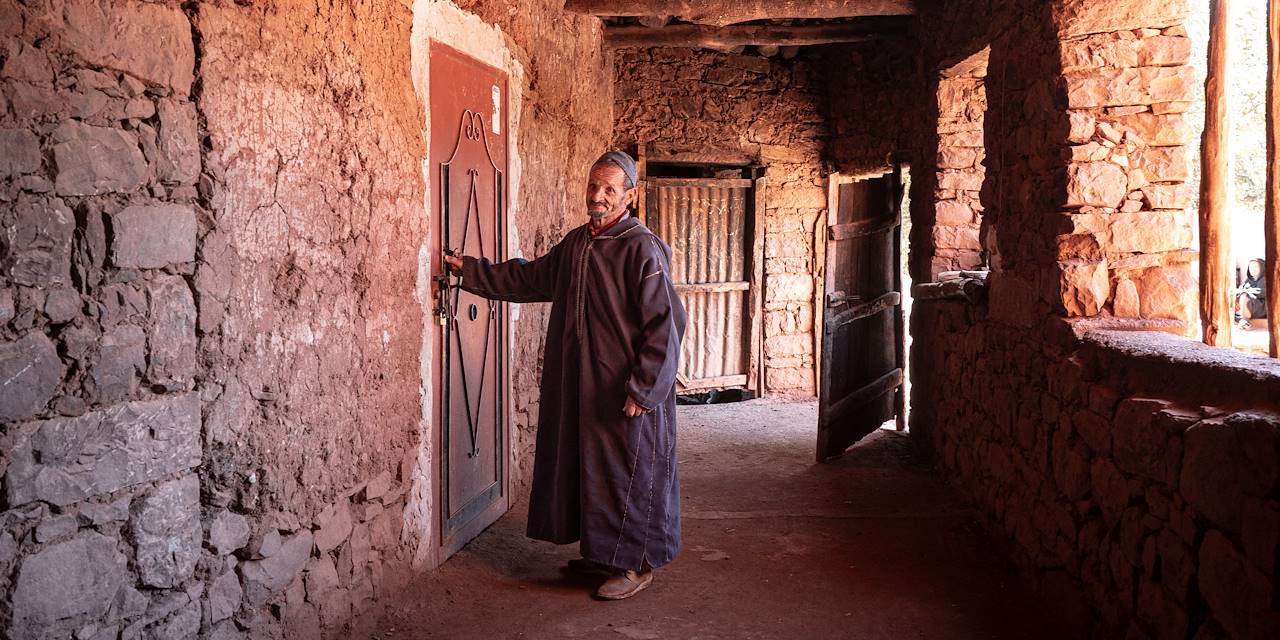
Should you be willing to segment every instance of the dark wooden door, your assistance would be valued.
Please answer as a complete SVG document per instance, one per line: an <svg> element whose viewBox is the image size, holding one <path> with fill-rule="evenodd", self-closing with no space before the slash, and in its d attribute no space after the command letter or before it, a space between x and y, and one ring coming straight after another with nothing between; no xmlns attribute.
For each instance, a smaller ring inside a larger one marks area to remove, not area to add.
<svg viewBox="0 0 1280 640"><path fill-rule="evenodd" d="M443 268L442 261L436 261L436 316L438 331L436 374L433 387L437 390L439 494L442 559L460 548L508 509L506 463L508 446L506 413L505 306L462 291ZM504 258L506 203L506 74L434 41L430 50L430 171L433 211L438 213L437 257L445 250L497 261Z"/></svg>
<svg viewBox="0 0 1280 640"><path fill-rule="evenodd" d="M763 256L756 249L757 228L756 194L764 181L747 179L677 178L647 178L645 223L672 248L673 281L685 307L689 325L683 342L676 387L680 393L732 388L749 388L758 392L760 290L758 273Z"/></svg>
<svg viewBox="0 0 1280 640"><path fill-rule="evenodd" d="M834 457L891 419L901 420L904 414L903 378L905 351L903 329L900 257L901 244L900 177L897 171L886 176L839 184L834 209L828 215L822 327L822 345L819 399L819 422L816 457L820 462Z"/></svg>

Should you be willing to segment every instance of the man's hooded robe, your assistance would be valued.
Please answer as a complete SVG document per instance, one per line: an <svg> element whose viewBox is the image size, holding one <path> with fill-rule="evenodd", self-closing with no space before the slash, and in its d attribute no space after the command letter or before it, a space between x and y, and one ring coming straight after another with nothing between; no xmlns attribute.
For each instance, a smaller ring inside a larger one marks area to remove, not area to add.
<svg viewBox="0 0 1280 640"><path fill-rule="evenodd" d="M572 231L546 255L531 262L517 259L494 265L485 259L465 258L461 287L480 296L509 302L552 302L544 356L534 471L528 523L528 536L564 545L578 540L584 558L621 569L640 570L642 566L659 567L669 563L680 550L679 489L676 466L676 409L674 385L686 316L670 275L671 249L635 218L626 217L594 236L586 224ZM625 416L624 405L628 396L648 412L633 418Z"/></svg>

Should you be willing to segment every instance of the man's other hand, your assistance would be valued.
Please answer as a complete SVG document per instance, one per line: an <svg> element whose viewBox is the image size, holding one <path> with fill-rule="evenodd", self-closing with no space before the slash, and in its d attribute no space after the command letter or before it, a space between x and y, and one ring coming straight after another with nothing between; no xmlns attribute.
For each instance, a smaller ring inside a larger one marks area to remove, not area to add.
<svg viewBox="0 0 1280 640"><path fill-rule="evenodd" d="M463 267L463 258L459 256L445 255L443 259L448 266L451 272L455 275L460 275Z"/></svg>
<svg viewBox="0 0 1280 640"><path fill-rule="evenodd" d="M624 406L624 414L630 418L637 417L648 412L648 411L629 397L628 397Z"/></svg>

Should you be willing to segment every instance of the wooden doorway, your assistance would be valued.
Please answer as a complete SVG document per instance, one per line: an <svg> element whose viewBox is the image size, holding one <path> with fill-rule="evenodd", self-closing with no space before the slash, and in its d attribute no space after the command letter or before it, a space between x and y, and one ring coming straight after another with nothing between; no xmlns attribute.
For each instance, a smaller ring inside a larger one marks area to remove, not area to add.
<svg viewBox="0 0 1280 640"><path fill-rule="evenodd" d="M729 389L746 389L758 396L763 393L761 343L764 178L750 167L683 166L658 173L652 165L646 168L642 216L646 224L673 249L673 279L687 312L688 322L677 380L677 392L688 393Z"/></svg>
<svg viewBox="0 0 1280 640"><path fill-rule="evenodd" d="M821 320L822 349L819 388L819 421L816 452L818 462L833 458L889 420L897 420L900 430L905 416L905 343L901 262L901 178L898 170L888 175L854 180L834 174L830 177L833 197L825 230L825 263Z"/></svg>
<svg viewBox="0 0 1280 640"><path fill-rule="evenodd" d="M507 415L507 334L505 306L462 291L440 261L435 267L437 337L433 381L437 418L436 462L439 475L437 499L440 516L440 561L453 554L510 508L507 481L508 436ZM449 251L498 261L505 258L507 171L507 74L437 42L430 43L430 158L432 210L440 215L434 256Z"/></svg>

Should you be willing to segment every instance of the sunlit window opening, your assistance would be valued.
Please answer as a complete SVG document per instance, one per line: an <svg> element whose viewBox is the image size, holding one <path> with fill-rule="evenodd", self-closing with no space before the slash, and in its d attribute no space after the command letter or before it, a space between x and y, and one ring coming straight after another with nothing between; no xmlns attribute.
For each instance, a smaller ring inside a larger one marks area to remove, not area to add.
<svg viewBox="0 0 1280 640"><path fill-rule="evenodd" d="M1268 348L1268 321L1265 300L1265 258L1264 225L1266 178L1266 153L1267 3L1247 1L1230 3L1231 11L1227 85L1230 177L1230 262L1234 268L1234 288L1231 292L1233 317L1232 347L1246 352L1266 355ZM1202 80L1205 74L1209 32L1210 0L1190 0L1191 13L1185 26L1194 46L1192 58ZM1200 165L1199 142L1204 127L1205 105L1203 92L1199 92L1188 113L1189 121L1195 129L1195 144L1189 147L1193 188L1200 184ZM1193 206L1198 208L1198 199L1192 198Z"/></svg>

